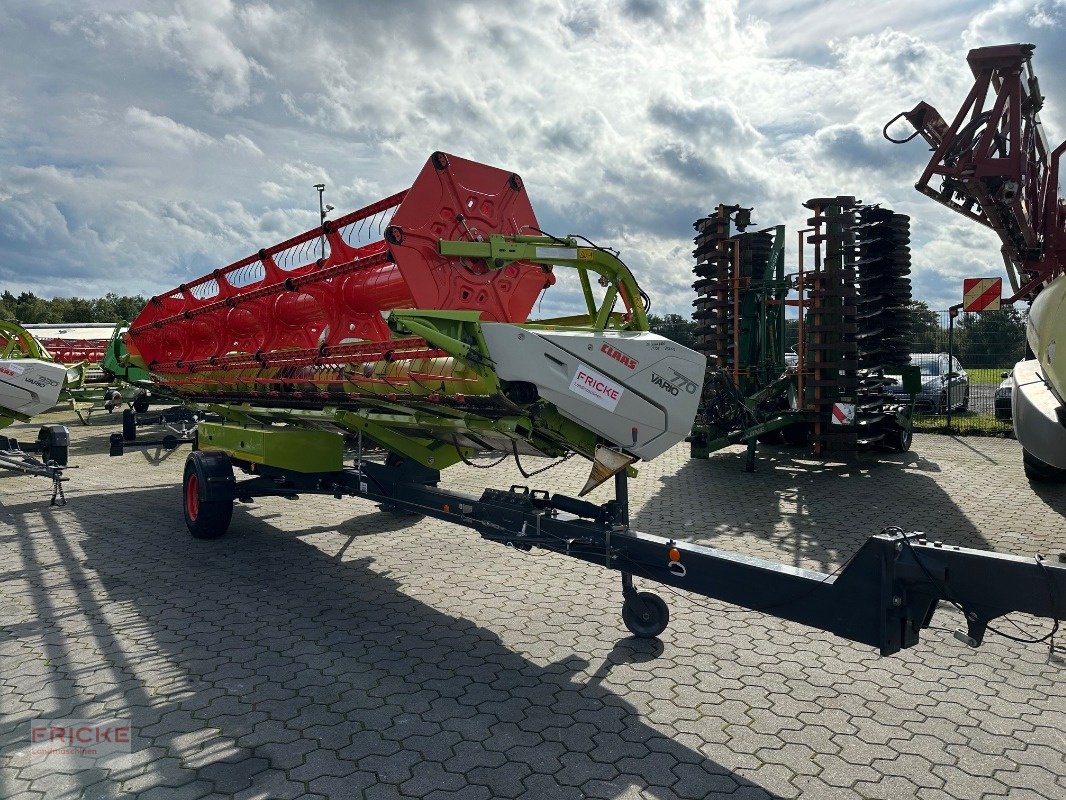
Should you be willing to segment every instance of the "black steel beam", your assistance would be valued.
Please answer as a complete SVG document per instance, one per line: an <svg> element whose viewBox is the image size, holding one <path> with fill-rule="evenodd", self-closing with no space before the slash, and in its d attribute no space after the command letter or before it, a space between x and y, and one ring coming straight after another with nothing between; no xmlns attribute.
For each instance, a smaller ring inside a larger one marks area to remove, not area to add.
<svg viewBox="0 0 1066 800"><path fill-rule="evenodd" d="M617 499L600 506L578 499L515 487L508 491L488 489L478 498L438 488L439 472L405 461L389 465L371 462L337 473L303 474L235 462L257 476L237 483L234 492L239 500L260 496L291 496L303 493L357 496L395 508L420 513L477 530L484 538L524 550L539 547L697 594L813 627L877 648L885 656L917 643L920 630L928 625L939 600L957 603L966 615L968 630L963 639L973 645L980 644L988 622L1013 611L1066 620L1066 565L1017 556L928 543L918 534L882 534L871 536L837 573L826 574L629 529L625 479L617 480Z"/></svg>

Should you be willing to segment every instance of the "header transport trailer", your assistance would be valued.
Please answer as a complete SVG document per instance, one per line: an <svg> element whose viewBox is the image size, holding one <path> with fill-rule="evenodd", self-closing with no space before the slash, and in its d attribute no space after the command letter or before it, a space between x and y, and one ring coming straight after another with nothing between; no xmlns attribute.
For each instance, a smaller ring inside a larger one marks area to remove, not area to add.
<svg viewBox="0 0 1066 800"><path fill-rule="evenodd" d="M668 625L669 610L661 598L634 586L636 576L807 624L891 653L915 643L942 598L964 610L967 628L956 634L970 645L980 644L989 622L1014 610L1058 620L1066 617L1066 564L952 547L897 529L872 536L838 573L827 575L636 531L629 525L628 480L636 474L633 464L660 455L689 435L707 368L704 356L648 331L646 296L617 253L578 236L555 236L541 232L519 175L439 152L432 155L411 188L275 245L152 299L128 330L128 353L165 391L221 419L199 424L197 445L185 464L182 498L188 529L199 539L224 535L236 501L317 494L356 498L470 527L486 539L527 552L536 546L621 572L624 622L636 636L657 637ZM613 478L614 498L602 504L528 487L488 488L478 498L440 488L440 471L489 451L514 458L526 477L522 456L584 457L592 466L582 494ZM564 319L530 321L535 301L566 270L575 273L584 307Z"/></svg>

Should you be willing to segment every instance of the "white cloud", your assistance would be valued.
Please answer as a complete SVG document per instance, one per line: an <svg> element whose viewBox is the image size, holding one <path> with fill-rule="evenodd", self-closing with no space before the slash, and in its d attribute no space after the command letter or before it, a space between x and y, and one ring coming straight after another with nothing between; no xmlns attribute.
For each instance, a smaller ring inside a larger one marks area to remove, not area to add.
<svg viewBox="0 0 1066 800"><path fill-rule="evenodd" d="M16 288L49 292L159 291L316 224L318 180L327 183L327 200L343 212L407 186L429 153L440 148L522 173L543 228L579 233L620 248L661 311L690 311L692 221L720 201L755 205L757 222L802 225L807 197L844 193L887 203L914 218L916 283L936 305L954 299L958 269L998 270L998 247L981 230L913 191L926 153L920 143L892 146L879 137L885 120L924 98L951 115L971 85L964 52L970 45L1033 39L1048 106L1043 116L1050 135L1066 136L1066 90L1054 80L1064 69L1062 0L1051 2L961 2L948 8L916 0L865 6L860 14L848 0L707 3L696 0L531 0L510 4L413 0L404 3L224 2L147 3L133 10L70 2L0 11L0 100L6 110L0 128L0 279Z"/></svg>
<svg viewBox="0 0 1066 800"><path fill-rule="evenodd" d="M248 154L259 156L264 156L263 151L248 137L243 134L234 134L228 133L223 137L223 141L232 148L238 151L243 151Z"/></svg>
<svg viewBox="0 0 1066 800"><path fill-rule="evenodd" d="M148 147L159 147L184 150L207 146L213 142L212 138L200 131L177 122L167 116L157 115L138 107L130 107L125 114L124 121L131 135L135 140Z"/></svg>

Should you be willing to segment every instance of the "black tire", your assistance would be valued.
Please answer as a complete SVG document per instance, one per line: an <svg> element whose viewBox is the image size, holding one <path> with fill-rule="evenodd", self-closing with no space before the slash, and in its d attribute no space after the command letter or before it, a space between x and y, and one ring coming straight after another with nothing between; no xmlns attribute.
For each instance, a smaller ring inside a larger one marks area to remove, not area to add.
<svg viewBox="0 0 1066 800"><path fill-rule="evenodd" d="M49 451L49 460L60 466L67 466L69 457L69 445L57 445L53 444Z"/></svg>
<svg viewBox="0 0 1066 800"><path fill-rule="evenodd" d="M38 442L42 460L47 463L51 462L59 466L67 466L69 457L69 433L65 426L59 425L46 425L41 427L38 436Z"/></svg>
<svg viewBox="0 0 1066 800"><path fill-rule="evenodd" d="M136 441L137 435L137 429L135 412L128 408L123 410L122 415L122 436L124 441L128 442L132 442Z"/></svg>
<svg viewBox="0 0 1066 800"><path fill-rule="evenodd" d="M1042 461L1023 448L1023 467L1026 478L1032 482L1059 483L1066 482L1066 469L1059 468Z"/></svg>
<svg viewBox="0 0 1066 800"><path fill-rule="evenodd" d="M136 413L145 413L149 410L150 404L150 400L146 393L141 393L136 395L132 403L133 409Z"/></svg>
<svg viewBox="0 0 1066 800"><path fill-rule="evenodd" d="M893 452L902 453L909 451L912 443L913 432L912 427L908 426L904 428L896 428L886 432L884 440L887 447Z"/></svg>
<svg viewBox="0 0 1066 800"><path fill-rule="evenodd" d="M67 461L70 457L70 448L67 444L55 441L55 437L49 431L48 438L48 448L44 453L45 460L61 466L67 466Z"/></svg>
<svg viewBox="0 0 1066 800"><path fill-rule="evenodd" d="M807 422L795 423L786 427L781 431L786 444L793 446L804 446L808 444L810 439L811 427Z"/></svg>
<svg viewBox="0 0 1066 800"><path fill-rule="evenodd" d="M226 496L226 490L218 486L219 478L224 478L226 468L232 481L232 469L226 457L221 454L197 451L190 454L186 461L183 482L183 508L187 527L195 539L216 539L225 534L231 522L234 498L231 492ZM208 494L214 495L213 499L207 499Z"/></svg>
<svg viewBox="0 0 1066 800"><path fill-rule="evenodd" d="M631 633L640 638L656 638L665 630L669 622L669 608L665 601L658 595L651 592L634 592L624 599L622 611L622 620Z"/></svg>

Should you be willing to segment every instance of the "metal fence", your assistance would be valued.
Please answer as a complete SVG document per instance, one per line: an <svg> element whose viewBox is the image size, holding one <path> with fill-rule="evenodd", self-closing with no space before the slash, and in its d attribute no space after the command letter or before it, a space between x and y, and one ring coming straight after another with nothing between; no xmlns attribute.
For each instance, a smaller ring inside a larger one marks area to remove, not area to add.
<svg viewBox="0 0 1066 800"><path fill-rule="evenodd" d="M1015 363L1023 357L1025 348L1025 317L1017 309L973 313L961 312L953 318L948 311L937 312L921 310L915 313L912 356L923 368L923 387L916 409L915 426L917 430L1004 435L1012 431L1009 380L1004 383Z"/></svg>
<svg viewBox="0 0 1066 800"><path fill-rule="evenodd" d="M932 311L919 304L913 311L913 336L911 351L926 368L916 409L915 426L916 430L998 435L1008 435L1012 430L1008 380L1005 388L1000 388L1015 363L1023 357L1025 349L1025 316L1016 309L975 313L960 312L953 320L948 311ZM695 344L694 322L674 315L653 319L653 330L689 347ZM949 368L948 356L956 360L960 369ZM794 339L794 332L789 330L789 340Z"/></svg>

